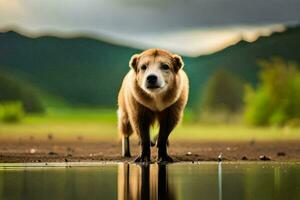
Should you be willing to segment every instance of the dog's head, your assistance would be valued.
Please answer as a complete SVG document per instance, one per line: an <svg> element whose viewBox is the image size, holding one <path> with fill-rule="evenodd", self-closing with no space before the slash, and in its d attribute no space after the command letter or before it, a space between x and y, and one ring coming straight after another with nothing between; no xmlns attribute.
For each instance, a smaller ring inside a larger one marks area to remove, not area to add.
<svg viewBox="0 0 300 200"><path fill-rule="evenodd" d="M167 51L159 49L150 49L145 51L140 54L136 54L132 56L129 64L131 68L135 71L136 75L136 81L139 87L149 94L153 94L153 95L164 92L173 86L174 82L179 70L181 70L184 64L181 57L179 55L173 54Z"/></svg>

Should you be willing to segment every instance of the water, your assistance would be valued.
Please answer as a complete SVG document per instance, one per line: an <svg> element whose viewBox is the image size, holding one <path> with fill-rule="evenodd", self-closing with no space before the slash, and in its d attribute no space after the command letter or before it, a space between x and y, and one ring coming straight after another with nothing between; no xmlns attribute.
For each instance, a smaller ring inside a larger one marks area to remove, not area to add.
<svg viewBox="0 0 300 200"><path fill-rule="evenodd" d="M94 199L117 199L121 200L126 199L182 199L186 200L215 199L219 200L224 199L253 199L257 200L262 199L266 200L271 199L283 199L287 200L300 199L300 164L294 163L221 163L180 164L162 165L152 164L147 166L145 165L123 164L95 164L87 166L84 163L79 166L67 167L62 167L64 164L53 167L14 167L4 166L0 167L0 200L15 200L26 199L30 200L41 199L47 200L53 199L57 200L62 199L83 199L87 200Z"/></svg>

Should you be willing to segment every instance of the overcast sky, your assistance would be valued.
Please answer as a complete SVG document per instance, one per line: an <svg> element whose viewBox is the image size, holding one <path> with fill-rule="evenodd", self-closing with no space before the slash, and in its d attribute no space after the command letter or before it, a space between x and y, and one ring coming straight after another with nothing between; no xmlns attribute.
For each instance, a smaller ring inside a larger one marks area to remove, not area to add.
<svg viewBox="0 0 300 200"><path fill-rule="evenodd" d="M258 26L257 32L261 33L262 27L265 32L265 26L270 27L276 31L278 26L268 26L273 24L294 24L299 22L300 18L300 0L0 0L0 29L11 27L19 27L31 33L55 32L76 33L90 33L100 37L104 35L110 37L115 38L117 42L129 44L133 44L131 46L147 45L160 46L187 54L193 53L179 47L184 43L179 44L175 43L177 39L183 42L188 46L194 44L194 49L202 47L201 51L196 50L196 54L208 53L208 51L203 50L203 46L198 39L205 40L204 34L211 39L211 33L216 34L215 30L224 32L223 27L228 32L234 29L235 35L237 29L245 31L250 26L252 33ZM218 38L225 35L221 33L216 39L224 43L224 41ZM193 37L198 41L188 40L184 40ZM196 35L203 34L200 38ZM170 41L165 44L162 41ZM241 25L245 29L240 29ZM161 42L155 42L161 39Z"/></svg>

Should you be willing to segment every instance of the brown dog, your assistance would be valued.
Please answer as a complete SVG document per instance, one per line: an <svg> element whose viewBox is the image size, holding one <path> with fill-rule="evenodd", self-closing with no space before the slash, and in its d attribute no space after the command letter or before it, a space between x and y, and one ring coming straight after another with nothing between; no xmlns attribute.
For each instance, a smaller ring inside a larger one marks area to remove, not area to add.
<svg viewBox="0 0 300 200"><path fill-rule="evenodd" d="M158 162L172 162L172 158L167 155L167 143L169 135L175 127L182 117L188 98L188 92L189 88L187 75L182 69L184 64L181 57L161 49L150 49L139 54L133 55L129 64L131 69L125 77L120 90L118 98L118 123L119 131L122 136L122 156L126 157L130 157L129 142L129 137L133 132L137 133L140 139L141 151L140 155L134 160L137 162L150 162L150 126L157 120L160 126L156 145L158 148Z"/></svg>

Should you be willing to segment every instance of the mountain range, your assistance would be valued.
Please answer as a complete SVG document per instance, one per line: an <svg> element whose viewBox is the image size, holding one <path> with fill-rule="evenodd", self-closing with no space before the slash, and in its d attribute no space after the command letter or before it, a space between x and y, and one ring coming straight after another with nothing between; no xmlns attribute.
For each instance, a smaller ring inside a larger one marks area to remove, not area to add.
<svg viewBox="0 0 300 200"><path fill-rule="evenodd" d="M0 71L11 74L19 79L29 82L41 91L42 97L51 96L64 101L71 105L79 106L84 105L93 106L112 107L116 105L116 101L117 93L123 77L129 69L128 62L132 54L139 52L143 50L118 45L95 39L84 37L63 38L50 36L44 36L36 38L31 38L12 31L0 33ZM259 70L258 60L274 57L281 57L286 60L292 60L300 63L300 27L289 27L285 32L279 33L275 33L268 37L262 37L251 43L242 41L235 45L210 55L195 57L183 57L185 64L184 68L188 75L190 80L190 95L189 106L196 104L201 97L201 93L206 82L209 78L217 69L222 68L230 71L246 81L254 85L257 83L257 74Z"/></svg>

